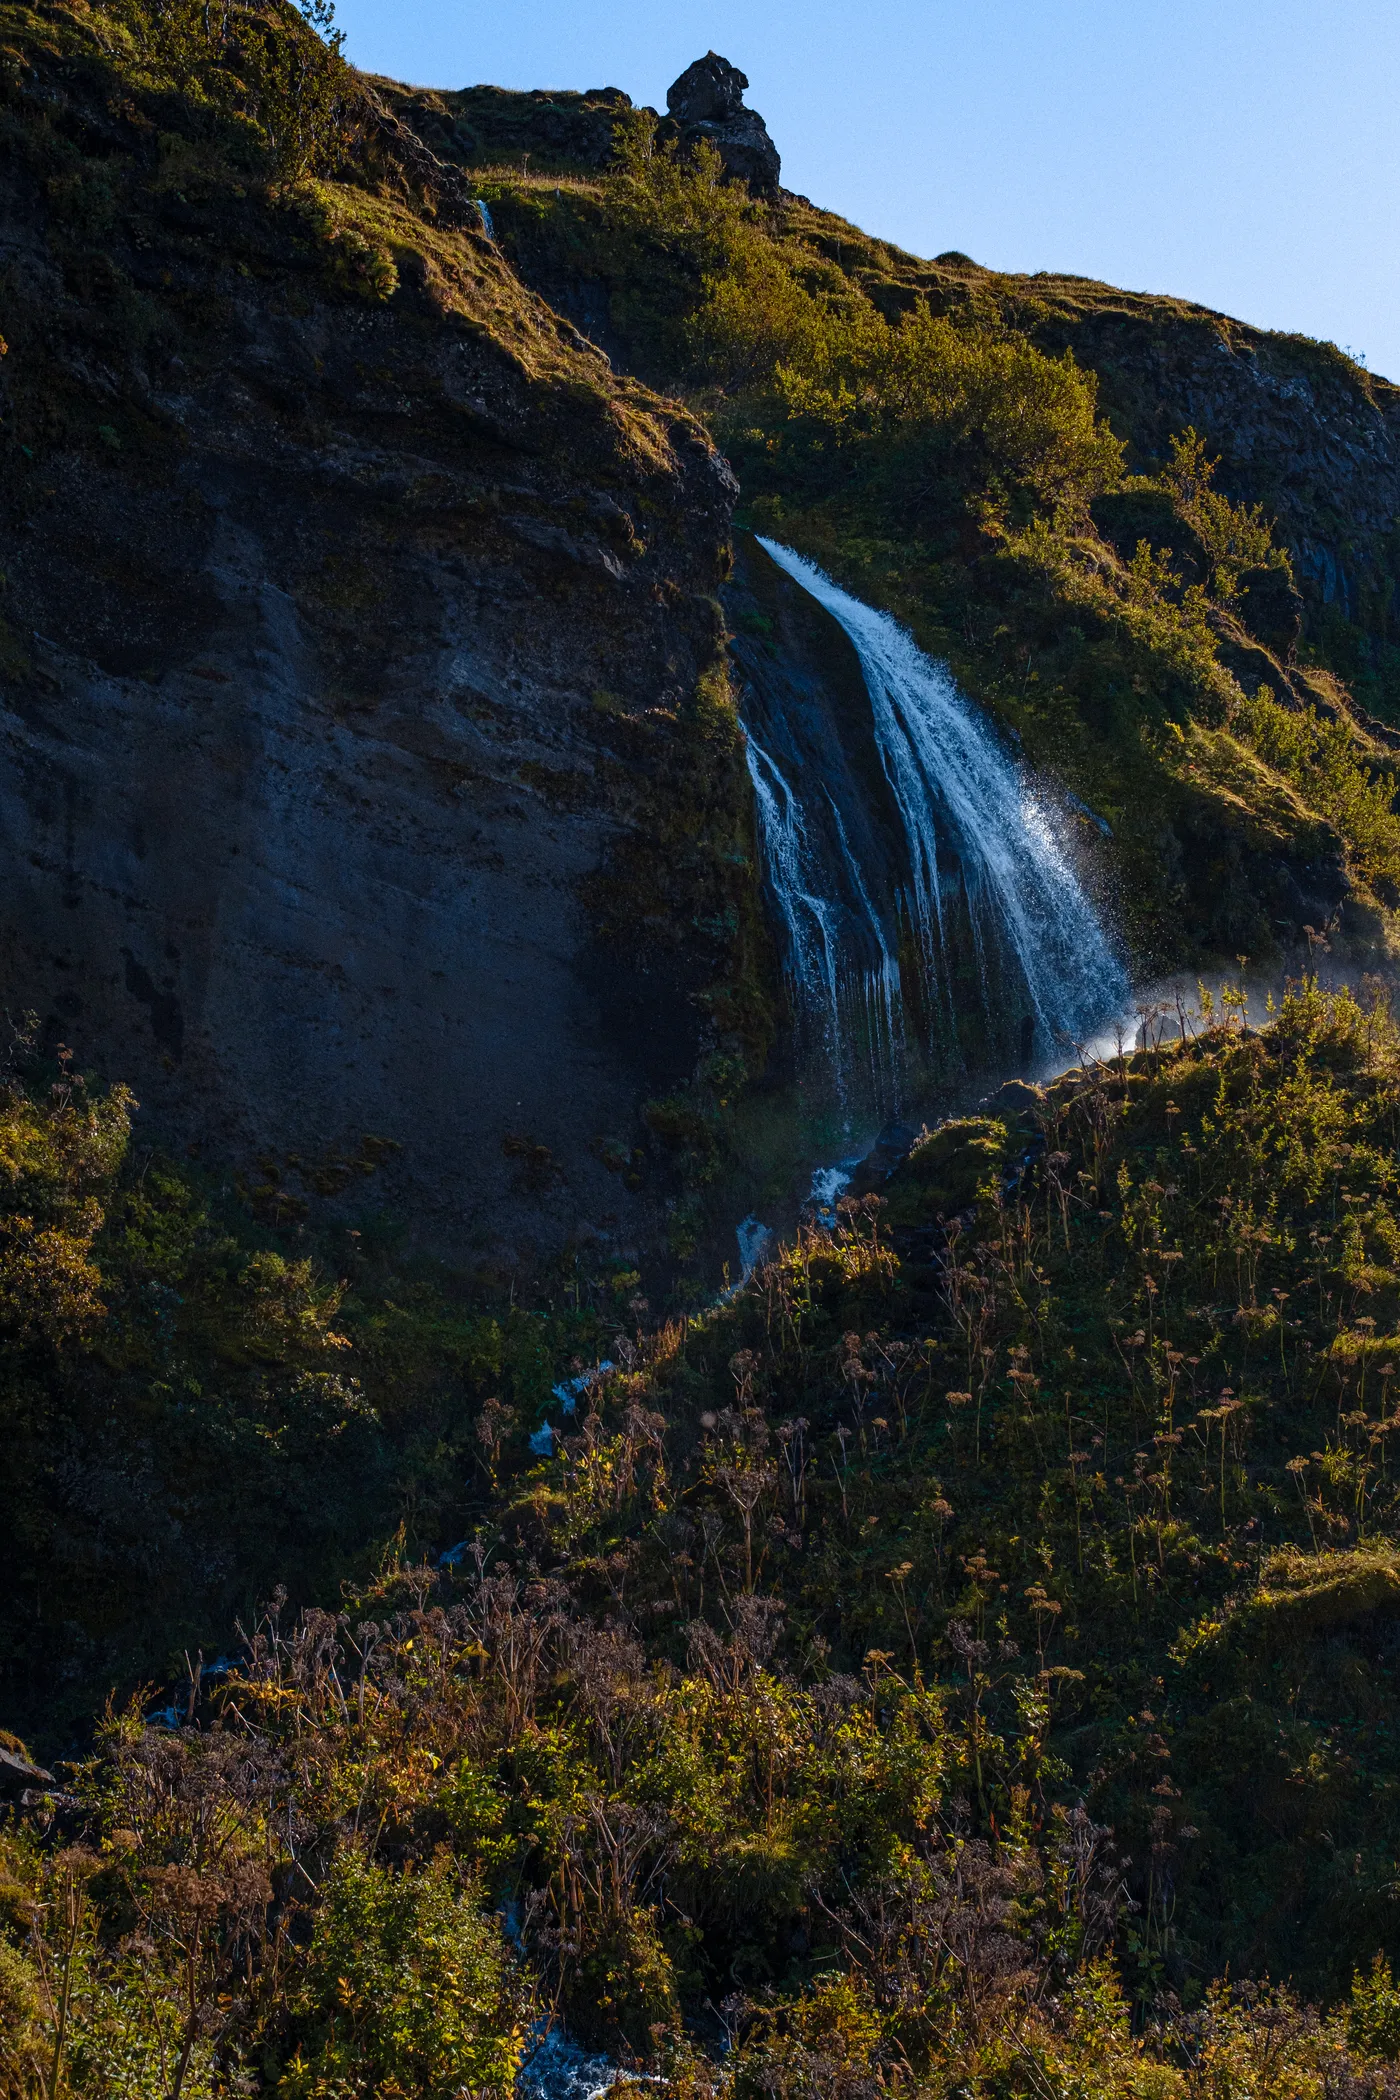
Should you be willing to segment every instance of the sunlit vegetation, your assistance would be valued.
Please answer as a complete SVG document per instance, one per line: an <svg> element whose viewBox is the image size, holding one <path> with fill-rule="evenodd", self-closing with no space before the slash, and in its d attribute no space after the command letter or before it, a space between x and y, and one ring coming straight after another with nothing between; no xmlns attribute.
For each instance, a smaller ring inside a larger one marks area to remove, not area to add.
<svg viewBox="0 0 1400 2100"><path fill-rule="evenodd" d="M1263 687L1241 714L1254 749L1292 782L1349 842L1358 872L1390 906L1400 902L1400 817L1395 813L1395 778L1389 766L1377 764L1378 752L1361 744L1345 720L1327 719L1312 707L1302 712L1285 709Z"/></svg>
<svg viewBox="0 0 1400 2100"><path fill-rule="evenodd" d="M1269 900L1281 856L1304 865L1344 859L1358 899L1350 917L1369 953L1390 939L1373 908L1393 895L1384 829L1390 792L1343 687L1327 683L1332 756L1325 765L1249 763L1253 696L1263 679L1276 706L1306 713L1319 700L1298 662L1319 663L1317 643L1299 644L1302 599L1263 507L1235 502L1218 486L1217 463L1195 429L1177 431L1160 461L1132 462L1100 411L1095 374L1032 340L1045 307L986 274L927 268L800 204L766 206L723 181L716 156L680 160L636 111L620 122L614 170L566 185L500 168L481 173L505 245L524 274L548 291L586 280L605 289L610 336L652 382L677 388L708 418L742 479L741 519L794 544L898 616L1096 812L1126 832L1116 852L1125 932L1156 963L1269 949L1278 939L1278 906ZM1223 730L1234 749L1209 744Z"/></svg>
<svg viewBox="0 0 1400 2100"><path fill-rule="evenodd" d="M616 1366L583 1387L571 1420L548 1389L569 1342L543 1328L540 1384L476 1408L479 1459L464 1543L442 1565L397 1543L328 1610L250 1612L215 1668L181 1663L157 1726L150 1693L112 1710L87 1755L32 1798L6 1839L8 2068L14 2090L87 2092L259 2089L291 2093L503 2091L541 2011L690 2091L857 2093L893 2080L930 2093L1386 2093L1400 2024L1389 1970L1400 1716L1395 1689L1400 1311L1400 1038L1384 1000L1298 988L1261 1030L1228 986L1200 1023L1149 1013L1148 1045L940 1129L877 1196L846 1202L835 1230L810 1229L726 1305L648 1332L639 1305L594 1324ZM69 1078L47 1104L13 1093L5 1156L34 1226L25 1302L73 1383L93 1376L121 1298L120 1100L97 1105ZM392 1313L365 1318L290 1265L241 1298L272 1362L338 1343L340 1391L373 1384ZM186 1362L211 1379L217 1355L185 1325ZM428 1349L399 1328L397 1364L412 1380ZM546 1456L528 1441L544 1415L557 1431ZM185 1434L168 1415L150 1445Z"/></svg>
<svg viewBox="0 0 1400 2100"><path fill-rule="evenodd" d="M64 1058L54 1079L12 1077L0 1093L0 1427L4 1437L7 1523L0 1545L0 1574L9 1603L0 1637L4 1716L59 1742L117 1684L164 1673L183 1647L226 1638L280 1578L310 1596L371 1565L400 1528L410 1553L461 1522L491 1470L478 1410L490 1399L499 1436L536 1413L547 1397L561 1353L595 1352L608 1333L597 1307L620 1303L606 1278L572 1291L554 1315L482 1302L431 1265L410 1269L365 1233L339 1239L337 1271L312 1252L295 1219L303 1206L275 1179L235 1192L132 1147L129 1093L89 1091Z"/></svg>
<svg viewBox="0 0 1400 2100"><path fill-rule="evenodd" d="M22 1036L0 1098L0 1427L5 1479L0 1638L0 1753L0 2088L10 2100L278 2093L295 2100L508 2093L537 2020L556 2019L692 2100L870 2100L876 2095L1368 2100L1400 2091L1395 1865L1400 1836L1400 1034L1379 985L1332 997L1304 983L1266 1017L1227 987L1199 1021L1150 1011L1146 1044L933 1131L881 1192L851 1200L711 1310L663 1317L635 1268L560 1267L536 1302L400 1254L392 1227L314 1232L275 1167L244 1182L137 1144L130 1101ZM1382 904L1400 892L1390 761L1335 680L1296 666L1298 596L1266 515L1228 499L1194 430L1135 471L1085 369L1031 341L1026 310L984 286L940 300L803 206L759 207L629 116L601 174L481 173L503 248L526 276L596 281L629 362L707 416L741 473L745 511L899 613L1115 829L1132 931L1162 954L1269 928L1255 876L1268 854L1338 855ZM395 158L316 8L75 5L6 10L7 37L101 83L155 135L138 183L52 125L24 62L4 60L7 138L78 250L159 198L202 213L197 238L248 276L295 265L352 312L421 296L555 372L659 458L665 432L446 212L433 168ZM741 752L732 695L715 670L673 722L673 828L588 899L604 931L644 899L659 954L752 911L726 785ZM648 1103L645 1131L705 1186L743 1063L716 1052L693 1089ZM706 994L757 1062L773 1024L756 967ZM113 278L112 342L159 333L152 298ZM59 379L17 390L26 432L63 428ZM669 885L703 834L713 861L688 922ZM627 757L663 732L595 694ZM523 1136L510 1155L526 1187L549 1183L549 1152ZM318 1167L331 1194L375 1161L374 1156ZM673 1252L693 1246L695 1217L677 1205Z"/></svg>

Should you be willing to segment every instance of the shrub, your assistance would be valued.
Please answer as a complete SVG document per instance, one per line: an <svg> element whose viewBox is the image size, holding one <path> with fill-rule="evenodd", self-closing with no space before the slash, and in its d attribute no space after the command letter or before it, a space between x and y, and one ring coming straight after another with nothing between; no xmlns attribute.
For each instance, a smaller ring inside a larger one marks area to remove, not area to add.
<svg viewBox="0 0 1400 2100"><path fill-rule="evenodd" d="M1377 889L1387 903L1400 902L1400 818L1394 810L1394 780L1366 762L1347 723L1327 720L1314 709L1286 710L1262 686L1242 713L1243 727L1260 755L1300 789L1310 803L1335 826L1347 842L1357 874Z"/></svg>
<svg viewBox="0 0 1400 2100"><path fill-rule="evenodd" d="M463 2091L510 2093L522 2050L522 2003L497 1921L483 1914L477 1889L446 1854L420 1871L398 1873L348 1845L337 1853L324 1888L296 2010L301 2036L279 2089L286 2100L317 2100L400 2091L427 2100L454 2100Z"/></svg>
<svg viewBox="0 0 1400 2100"><path fill-rule="evenodd" d="M117 0L112 10L134 60L130 70L137 84L149 88L171 87L185 98L193 115L246 132L259 146L277 180L284 185L335 165L350 133L355 92L328 0L306 0L296 9L283 0L223 0L216 8L201 0Z"/></svg>
<svg viewBox="0 0 1400 2100"><path fill-rule="evenodd" d="M1388 1958L1378 1952L1368 1975L1358 1973L1354 1979L1346 2022L1347 2045L1361 2056L1394 2060L1400 2057L1400 1989L1396 1988Z"/></svg>
<svg viewBox="0 0 1400 2100"><path fill-rule="evenodd" d="M1113 484L1121 470L1122 446L1096 415L1096 379L1078 368L1070 355L1051 359L1022 337L957 324L920 306L893 327L868 305L837 318L805 345L803 367L779 366L777 381L791 415L809 421L841 446L865 438L911 437L955 462L968 477L1025 487L1044 502L1083 504Z"/></svg>

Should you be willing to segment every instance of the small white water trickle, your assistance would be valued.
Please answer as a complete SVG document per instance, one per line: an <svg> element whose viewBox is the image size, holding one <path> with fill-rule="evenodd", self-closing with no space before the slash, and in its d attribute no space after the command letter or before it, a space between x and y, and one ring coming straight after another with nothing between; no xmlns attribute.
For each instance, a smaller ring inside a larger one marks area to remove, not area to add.
<svg viewBox="0 0 1400 2100"><path fill-rule="evenodd" d="M478 198L474 200L481 218L483 232L488 239L494 242L495 238L493 221L488 205L484 199Z"/></svg>
<svg viewBox="0 0 1400 2100"><path fill-rule="evenodd" d="M744 1283L772 1253L775 1245L775 1234L752 1213L735 1229L741 1265L740 1284Z"/></svg>
<svg viewBox="0 0 1400 2100"><path fill-rule="evenodd" d="M759 811L761 839L769 882L788 934L788 965L802 1002L821 1015L833 1061L841 1068L841 1012L838 969L839 919L837 904L818 889L816 859L810 847L797 797L768 753L749 735L747 739L747 763Z"/></svg>
<svg viewBox="0 0 1400 2100"><path fill-rule="evenodd" d="M532 2034L530 2046L517 2074L515 2091L520 2100L598 2100L625 2087L658 2083L654 2078L622 2069L605 2056L588 2052L561 2029L540 2023Z"/></svg>
<svg viewBox="0 0 1400 2100"><path fill-rule="evenodd" d="M553 1396L559 1400L563 1414L575 1414L579 1398L585 1394L591 1386L616 1368L611 1359L602 1359L595 1365L574 1377L556 1384L552 1389Z"/></svg>
<svg viewBox="0 0 1400 2100"><path fill-rule="evenodd" d="M818 1167L813 1171L808 1202L812 1215L816 1222L830 1229L834 1228L837 1221L836 1205L851 1182L852 1173L841 1166ZM851 1162L852 1170L858 1162Z"/></svg>
<svg viewBox="0 0 1400 2100"><path fill-rule="evenodd" d="M988 935L1011 953L1024 984L1040 1056L1077 1039L1124 1005L1128 979L1067 859L1048 808L957 688L947 669L926 658L895 620L846 593L814 565L775 541L759 541L778 566L837 620L854 645L869 696L879 756L906 835L912 894L906 901L915 923L931 988L946 980L943 895L938 862L940 842L958 856L979 963ZM800 810L793 806L788 821L800 828Z"/></svg>
<svg viewBox="0 0 1400 2100"><path fill-rule="evenodd" d="M579 1398L615 1367L611 1359L605 1359L578 1375L552 1387L553 1396L559 1401L563 1415L575 1415ZM556 1431L546 1420L528 1437L528 1447L533 1455L548 1458L554 1455Z"/></svg>

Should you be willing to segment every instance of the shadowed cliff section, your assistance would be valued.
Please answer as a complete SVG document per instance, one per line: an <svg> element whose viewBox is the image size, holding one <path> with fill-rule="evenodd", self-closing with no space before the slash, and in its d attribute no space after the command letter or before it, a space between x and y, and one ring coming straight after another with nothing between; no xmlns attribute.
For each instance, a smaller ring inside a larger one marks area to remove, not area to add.
<svg viewBox="0 0 1400 2100"><path fill-rule="evenodd" d="M369 1199L408 1214L421 1238L506 1268L582 1236L624 1255L659 1236L658 1198L600 1156L644 1141L639 1102L688 1082L702 1048L733 1039L693 999L735 980L744 778L724 697L718 603L734 484L699 425L625 378L516 280L457 181L351 82L321 158L286 181L263 138L160 76L149 33L108 20L105 51L85 9L3 13L4 523L8 543L3 678L5 893L0 949L5 1004L136 1086L148 1128L235 1157L279 1215L358 1175L369 1136L381 1171ZM601 896L619 859L632 889L626 939L611 938ZM287 36L310 35L276 7L244 16Z"/></svg>

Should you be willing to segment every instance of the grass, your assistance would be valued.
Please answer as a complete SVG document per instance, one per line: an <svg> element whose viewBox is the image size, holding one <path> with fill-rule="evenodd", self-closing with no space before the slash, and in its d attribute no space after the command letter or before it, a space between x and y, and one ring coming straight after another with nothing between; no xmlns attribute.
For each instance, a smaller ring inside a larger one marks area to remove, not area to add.
<svg viewBox="0 0 1400 2100"><path fill-rule="evenodd" d="M527 1442L536 1404L583 1324L486 1321L401 1278L344 1296L221 1241L167 1169L134 1214L113 1152L122 1104L10 1101L13 1199L81 1228L95 1274L76 1327L55 1242L30 1341L7 1353L9 1406L28 1379L84 1391L129 1320L136 1226L147 1270L179 1278L174 1334L213 1415L255 1295L274 1289L269 1391L335 1335L341 1440L355 1409L417 1432L399 1458L423 1474L441 1370L511 1397L468 1407L446 1471L480 1447L465 1546L441 1567L395 1543L346 1582L338 1609L291 1618L281 1592L210 1681L191 1660L175 1732L116 1708L67 1781L63 1846L44 1838L48 1809L4 1834L8 2072L71 2050L73 2090L114 2091L115 2065L188 2040L197 2089L315 2090L315 2078L506 2089L528 2020L544 2005L688 2095L808 2090L1171 2095L1387 2090L1400 2028L1386 1957L1396 1828L1400 1338L1400 1035L1384 1000L1299 985L1258 1028L1228 985L1194 1029L1149 1014L1147 1045L927 1137L879 1198L846 1203L835 1230L808 1230L723 1305L649 1330L589 1315L611 1360L540 1455ZM234 1451L222 1466L223 1505L260 1520ZM146 1401L152 1452L189 1437L177 1407L158 1426ZM732 2045L721 2061L704 2044L719 2006Z"/></svg>

